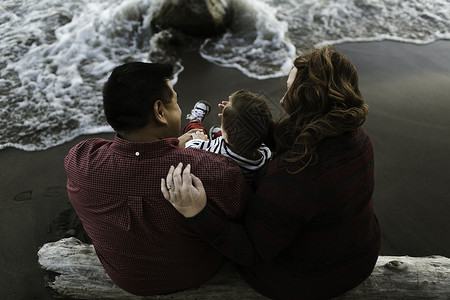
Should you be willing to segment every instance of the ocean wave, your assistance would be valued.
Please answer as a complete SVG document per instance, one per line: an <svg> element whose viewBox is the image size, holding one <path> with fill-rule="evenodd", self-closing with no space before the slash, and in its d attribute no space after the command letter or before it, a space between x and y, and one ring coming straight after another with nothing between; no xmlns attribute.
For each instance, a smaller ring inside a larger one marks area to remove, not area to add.
<svg viewBox="0 0 450 300"><path fill-rule="evenodd" d="M231 1L234 13L232 24L228 32L221 37L206 39L200 49L200 53L205 59L223 66L237 68L248 76L259 79L263 79L283 76L288 72L296 53L295 47L286 36L288 29L288 23L276 19L276 8L273 7L261 1L247 0Z"/></svg>
<svg viewBox="0 0 450 300"><path fill-rule="evenodd" d="M79 135L109 131L102 109L101 90L108 75L114 67L128 61L160 61L172 63L177 71L171 83L176 84L177 77L184 68L176 52L169 49L171 39L184 39L177 32L168 30L156 34L151 31L150 24L154 12L160 8L164 0L71 0L67 1L45 0L31 0L25 1L3 0L0 7L0 148L13 147L29 151L42 150L70 140ZM292 60L306 48L329 44L352 42L390 40L419 44L430 43L439 39L450 39L450 0L411 0L405 1L345 0L335 1L301 0L230 0L235 12L231 27L224 35L198 42L195 46L205 59L222 66L235 68L252 78L263 79L285 75L291 66Z"/></svg>

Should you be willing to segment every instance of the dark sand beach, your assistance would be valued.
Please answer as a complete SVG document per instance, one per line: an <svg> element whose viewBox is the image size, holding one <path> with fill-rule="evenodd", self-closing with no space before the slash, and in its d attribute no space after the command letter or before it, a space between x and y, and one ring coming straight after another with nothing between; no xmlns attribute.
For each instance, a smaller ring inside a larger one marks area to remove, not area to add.
<svg viewBox="0 0 450 300"><path fill-rule="evenodd" d="M356 43L337 45L337 49L347 54L359 70L361 91L370 107L369 117L364 126L371 137L375 148L376 180L374 196L375 208L383 228L383 241L381 255L403 255L416 256L439 255L450 257L450 146L450 41L439 41L425 46L391 42ZM53 299L44 285L44 274L37 262L37 250L43 244L58 235L49 224L57 217L58 213L69 207L65 187L66 177L62 161L70 148L89 136L82 136L68 143L43 151L27 152L11 148L0 150L0 219L1 259L0 298L17 300L28 299ZM278 102L285 90L285 78L262 80L251 79L234 69L220 67L203 60L198 54L188 53L183 57L185 69L175 86L184 117L198 99L205 99L216 104L238 88L245 88L255 92L262 92L270 99L275 116L279 113ZM216 116L219 109L215 107L205 122L206 128L220 121ZM112 133L95 135L109 139L113 137Z"/></svg>

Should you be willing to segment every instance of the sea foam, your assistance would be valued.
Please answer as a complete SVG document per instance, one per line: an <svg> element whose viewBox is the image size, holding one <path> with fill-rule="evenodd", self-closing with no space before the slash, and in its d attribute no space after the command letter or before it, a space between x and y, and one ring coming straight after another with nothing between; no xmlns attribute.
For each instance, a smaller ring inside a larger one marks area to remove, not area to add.
<svg viewBox="0 0 450 300"><path fill-rule="evenodd" d="M160 8L164 0L70 0L66 1L48 0L3 0L0 4L0 148L12 147L31 151L46 149L65 142L79 135L110 131L102 111L101 89L107 77L114 67L127 61L160 61L172 63L177 71L171 83L176 84L177 76L184 68L176 53L167 49L171 39L181 38L173 31L164 31L156 34L151 31L150 24L154 12ZM273 0L229 0L235 12L231 29L222 36L201 41L197 49L205 59L222 66L236 68L248 76L259 79L278 77L287 74L293 59L305 49L322 45L348 42L390 40L419 44L429 43L439 39L450 39L450 0Z"/></svg>

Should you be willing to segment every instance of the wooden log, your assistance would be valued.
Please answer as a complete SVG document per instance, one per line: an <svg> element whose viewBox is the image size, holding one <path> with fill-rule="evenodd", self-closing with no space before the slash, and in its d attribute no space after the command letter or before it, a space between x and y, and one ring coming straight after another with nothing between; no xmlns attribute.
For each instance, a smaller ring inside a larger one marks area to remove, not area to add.
<svg viewBox="0 0 450 300"><path fill-rule="evenodd" d="M229 299L267 299L254 291L243 281L231 263L226 263L222 269L212 278L199 287L168 295L142 297L133 295L122 290L113 283L106 274L96 255L92 245L85 244L74 238L66 238L53 243L44 244L38 252L39 262L42 267L55 276L50 276L47 281L48 286L60 297L78 299L123 299L127 300L142 299L212 299L216 298ZM380 256L375 268L370 277L357 287L336 298L340 299L450 299L450 259L442 256L415 257L401 256Z"/></svg>

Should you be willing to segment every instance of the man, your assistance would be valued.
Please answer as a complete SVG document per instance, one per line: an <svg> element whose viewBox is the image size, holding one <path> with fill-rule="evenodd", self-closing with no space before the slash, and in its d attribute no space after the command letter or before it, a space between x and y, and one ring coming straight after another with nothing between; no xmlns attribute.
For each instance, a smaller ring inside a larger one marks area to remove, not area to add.
<svg viewBox="0 0 450 300"><path fill-rule="evenodd" d="M237 220L242 216L247 200L247 186L239 167L228 158L197 149L180 149L178 144L190 139L190 132L177 139L181 124L181 111L177 102L177 95L170 83L169 79L172 74L172 67L168 65L133 62L115 68L104 87L103 100L106 119L117 133L113 141L101 139L90 139L82 142L71 149L65 160L65 166L68 178L67 187L70 200L91 239L100 260L111 279L121 288L136 295L151 295L171 293L198 285L211 277L220 267L223 256L190 229L186 221L163 197L160 191L161 180L166 174L169 167L180 162L191 165L193 170L202 181L208 194L211 209L228 218Z"/></svg>

